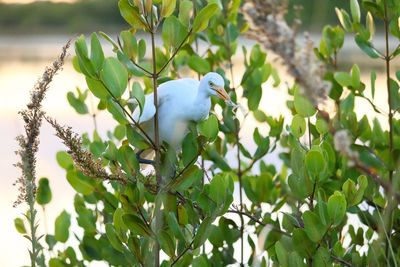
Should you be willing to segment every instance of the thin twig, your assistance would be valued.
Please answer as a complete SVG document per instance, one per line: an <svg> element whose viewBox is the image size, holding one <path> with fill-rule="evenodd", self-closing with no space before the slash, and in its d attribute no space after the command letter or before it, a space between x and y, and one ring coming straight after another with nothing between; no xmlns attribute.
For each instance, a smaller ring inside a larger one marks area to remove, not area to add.
<svg viewBox="0 0 400 267"><path fill-rule="evenodd" d="M180 44L171 56L167 61L156 74L158 76L168 65L177 54L180 50L183 45L192 33L192 29L189 30L189 31L182 42Z"/></svg>
<svg viewBox="0 0 400 267"><path fill-rule="evenodd" d="M261 221L252 215L246 212L238 210L229 209L227 212L234 213L241 215L242 215L246 216L255 222L256 222L261 225L266 227L267 225L272 231L277 232L290 237L292 236L291 234L284 231L270 224L267 224Z"/></svg>
<svg viewBox="0 0 400 267"><path fill-rule="evenodd" d="M189 250L194 242L194 236L191 242L174 260L171 264L170 266L172 266L177 263L182 256Z"/></svg>

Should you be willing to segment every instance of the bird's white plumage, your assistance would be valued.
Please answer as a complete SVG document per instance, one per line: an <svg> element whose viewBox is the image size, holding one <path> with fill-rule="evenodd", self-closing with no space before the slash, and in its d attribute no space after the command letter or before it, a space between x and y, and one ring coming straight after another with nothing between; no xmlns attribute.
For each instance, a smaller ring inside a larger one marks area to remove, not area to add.
<svg viewBox="0 0 400 267"><path fill-rule="evenodd" d="M223 88L225 82L220 75L216 73L207 73L200 82L194 79L187 78L165 82L158 88L157 93L159 129L159 135L161 143L166 141L172 148L179 149L184 138L187 132L187 126L190 121L198 121L207 119L211 105L210 95L218 95L213 87ZM154 97L153 93L146 95L144 107L141 116L139 107L134 111L133 118L140 123L142 127L150 137L154 141L154 118L155 112Z"/></svg>

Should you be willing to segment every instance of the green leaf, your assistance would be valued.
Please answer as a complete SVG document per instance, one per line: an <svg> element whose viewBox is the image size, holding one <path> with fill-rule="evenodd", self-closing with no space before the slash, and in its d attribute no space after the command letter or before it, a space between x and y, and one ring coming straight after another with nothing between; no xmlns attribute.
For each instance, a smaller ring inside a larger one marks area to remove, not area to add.
<svg viewBox="0 0 400 267"><path fill-rule="evenodd" d="M350 18L348 14L345 10L341 9L335 8L335 11L343 28L347 31L350 32L351 30L351 23Z"/></svg>
<svg viewBox="0 0 400 267"><path fill-rule="evenodd" d="M134 60L137 57L138 53L138 46L137 41L134 35L129 31L123 31L121 32L121 36L123 43L123 47L122 49L124 54L127 55L130 60Z"/></svg>
<svg viewBox="0 0 400 267"><path fill-rule="evenodd" d="M172 239L170 235L164 230L160 230L157 235L158 240L161 248L168 256L173 257L175 256L175 243Z"/></svg>
<svg viewBox="0 0 400 267"><path fill-rule="evenodd" d="M88 112L88 108L84 102L77 98L75 96L73 92L68 92L67 95L67 99L69 103L75 110L78 114L87 114Z"/></svg>
<svg viewBox="0 0 400 267"><path fill-rule="evenodd" d="M193 23L192 30L194 32L199 32L205 29L207 26L211 17L212 17L218 8L218 4L214 3L210 3L212 4L209 4L199 12L195 18Z"/></svg>
<svg viewBox="0 0 400 267"><path fill-rule="evenodd" d="M292 134L296 137L299 138L304 135L304 134L306 130L306 123L305 119L301 115L297 114L293 117L291 125Z"/></svg>
<svg viewBox="0 0 400 267"><path fill-rule="evenodd" d="M85 75L90 77L94 77L96 72L93 64L89 58L88 57L88 51L85 39L83 35L82 35L76 40L75 45L75 52L78 59L78 64L80 69Z"/></svg>
<svg viewBox="0 0 400 267"><path fill-rule="evenodd" d="M149 147L148 143L147 142L144 137L137 132L130 124L127 124L126 127L126 135L130 144L134 147L138 149L145 149Z"/></svg>
<svg viewBox="0 0 400 267"><path fill-rule="evenodd" d="M257 109L259 105L261 98L262 94L262 90L261 86L254 86L256 87L252 87L248 92L247 99L248 97L248 104L249 110L253 111Z"/></svg>
<svg viewBox="0 0 400 267"><path fill-rule="evenodd" d="M362 3L363 7L368 11L374 14L375 17L383 19L384 15L383 5L379 5L379 4L374 2L370 0L363 0Z"/></svg>
<svg viewBox="0 0 400 267"><path fill-rule="evenodd" d="M367 13L366 20L366 27L368 30L370 34L370 40L374 37L375 31L375 26L373 18L371 14L372 13L368 11Z"/></svg>
<svg viewBox="0 0 400 267"><path fill-rule="evenodd" d="M297 86L296 85L294 96L294 105L297 112L298 113L304 117L309 117L315 114L316 111L310 102L310 101L300 94L300 88Z"/></svg>
<svg viewBox="0 0 400 267"><path fill-rule="evenodd" d="M163 24L162 33L162 38L165 44L171 47L175 48L179 46L184 40L188 32L187 27L183 25L177 17L173 16L171 16L166 19Z"/></svg>
<svg viewBox="0 0 400 267"><path fill-rule="evenodd" d="M307 235L310 239L311 241L315 242L319 242L322 238L327 230L327 226L323 225L323 224L318 216L314 212L310 211L305 211L302 216L304 223L304 228Z"/></svg>
<svg viewBox="0 0 400 267"><path fill-rule="evenodd" d="M198 73L203 75L211 71L211 67L208 61L195 54L196 55L192 55L189 59L188 64L190 68Z"/></svg>
<svg viewBox="0 0 400 267"><path fill-rule="evenodd" d="M135 28L139 29L143 29L145 26L144 22L141 19L137 8L132 7L129 3L129 0L120 0L118 3L121 15L129 24Z"/></svg>
<svg viewBox="0 0 400 267"><path fill-rule="evenodd" d="M161 16L164 17L168 18L174 11L176 6L176 0L162 0L162 3Z"/></svg>
<svg viewBox="0 0 400 267"><path fill-rule="evenodd" d="M119 50L117 43L109 36L105 33L101 31L98 33L104 38L113 46L113 50L114 52Z"/></svg>
<svg viewBox="0 0 400 267"><path fill-rule="evenodd" d="M121 164L122 168L126 173L130 175L135 176L139 169L139 163L136 155L132 148L128 145L122 145L118 150L117 158L119 163Z"/></svg>
<svg viewBox="0 0 400 267"><path fill-rule="evenodd" d="M321 152L314 150L312 150L308 152L305 158L305 165L308 171L310 171L312 174L317 175L321 173L325 168L325 160Z"/></svg>
<svg viewBox="0 0 400 267"><path fill-rule="evenodd" d="M285 248L280 241L279 241L275 243L275 251L278 258L278 259L280 266L284 267L288 267L289 265L289 261L288 252Z"/></svg>
<svg viewBox="0 0 400 267"><path fill-rule="evenodd" d="M141 236L150 236L150 230L139 216L132 214L124 214L122 217L124 223L130 230L133 234Z"/></svg>
<svg viewBox="0 0 400 267"><path fill-rule="evenodd" d="M308 196L308 192L306 187L305 184L304 176L303 175L299 175L299 176L294 174L290 174L288 178L288 184L292 193L299 199L303 199L307 197Z"/></svg>
<svg viewBox="0 0 400 267"><path fill-rule="evenodd" d="M57 242L54 237L54 235L46 234L45 239L45 240L48 245L50 252L56 244Z"/></svg>
<svg viewBox="0 0 400 267"><path fill-rule="evenodd" d="M107 110L112 114L113 118L121 124L129 124L129 122L127 119L123 110L117 103L112 100L108 100L107 103Z"/></svg>
<svg viewBox="0 0 400 267"><path fill-rule="evenodd" d="M373 70L370 75L371 83L371 91L372 99L374 99L375 92L375 88L376 74Z"/></svg>
<svg viewBox="0 0 400 267"><path fill-rule="evenodd" d="M228 37L229 37L229 41L230 43L234 43L239 35L239 33L238 29L236 25L230 22L229 21L227 29L229 34Z"/></svg>
<svg viewBox="0 0 400 267"><path fill-rule="evenodd" d="M106 99L109 95L108 91L107 90L104 86L102 82L99 80L93 79L87 76L85 78L89 89L93 94L94 95L100 99Z"/></svg>
<svg viewBox="0 0 400 267"><path fill-rule="evenodd" d="M191 13L193 9L193 5L192 1L186 0L184 0L180 2L179 11L179 15L178 17L181 23L188 28L190 25L190 23Z"/></svg>
<svg viewBox="0 0 400 267"><path fill-rule="evenodd" d="M106 58L103 65L103 70L101 73L101 79L113 95L116 98L120 98L125 91L127 86L128 80L128 74L125 68L117 59L113 58Z"/></svg>
<svg viewBox="0 0 400 267"><path fill-rule="evenodd" d="M352 85L353 81L352 76L345 72L338 72L334 74L335 81L336 80L341 86L346 87L348 87Z"/></svg>
<svg viewBox="0 0 400 267"><path fill-rule="evenodd" d="M71 156L67 153L64 151L59 151L58 153L57 151L56 158L57 162L60 166L66 170L69 170L73 168L73 165L74 163Z"/></svg>
<svg viewBox="0 0 400 267"><path fill-rule="evenodd" d="M51 188L50 190L49 181L47 178L41 178L39 181L39 185L37 189L36 198L36 202L41 205L43 205L47 204L51 201L52 197Z"/></svg>
<svg viewBox="0 0 400 267"><path fill-rule="evenodd" d="M140 39L138 45L138 58L139 60L143 59L146 53L146 42L142 39Z"/></svg>
<svg viewBox="0 0 400 267"><path fill-rule="evenodd" d="M185 242L185 238L182 231L179 226L179 224L177 220L174 212L169 212L168 215L168 224L169 228L179 240Z"/></svg>
<svg viewBox="0 0 400 267"><path fill-rule="evenodd" d="M328 213L331 219L334 226L338 226L341 222L346 212L346 201L345 197L338 191L336 191L333 195L329 197L328 202Z"/></svg>
<svg viewBox="0 0 400 267"><path fill-rule="evenodd" d="M396 110L399 109L400 105L399 92L399 86L395 80L391 79L390 80L390 92L391 108L392 110Z"/></svg>
<svg viewBox="0 0 400 267"><path fill-rule="evenodd" d="M128 230L128 229L124 223L123 220L122 215L123 217L124 212L122 208L117 208L114 212L113 219L113 223L116 233L119 237L120 240L126 240L125 231Z"/></svg>
<svg viewBox="0 0 400 267"><path fill-rule="evenodd" d="M191 132L187 134L183 141L182 146L182 159L183 163L185 166L189 164L190 162L194 163L193 159L195 158L198 153L198 146L196 140L196 139Z"/></svg>
<svg viewBox="0 0 400 267"><path fill-rule="evenodd" d="M198 124L198 129L201 135L202 135L208 138L210 142L214 141L218 134L219 129L218 120L215 115L211 114L207 120L201 121Z"/></svg>
<svg viewBox="0 0 400 267"><path fill-rule="evenodd" d="M137 101L139 105L140 111L140 115L142 114L145 103L145 97L144 92L141 86L138 82L134 82L132 85L132 88L131 95L133 95Z"/></svg>
<svg viewBox="0 0 400 267"><path fill-rule="evenodd" d="M117 250L121 252L123 251L123 246L117 235L114 227L111 223L107 223L105 226L105 229L107 237L113 247Z"/></svg>
<svg viewBox="0 0 400 267"><path fill-rule="evenodd" d="M211 235L210 233L209 239L210 243L215 247L222 247L226 238L223 233L219 227L215 225L214 225L209 226L213 229L211 229Z"/></svg>
<svg viewBox="0 0 400 267"><path fill-rule="evenodd" d="M358 2L358 0L350 0L350 6L352 17L354 22L358 22L359 24L360 20L360 8Z"/></svg>
<svg viewBox="0 0 400 267"><path fill-rule="evenodd" d="M59 259L55 258L51 258L49 261L49 267L65 267L66 265Z"/></svg>
<svg viewBox="0 0 400 267"><path fill-rule="evenodd" d="M80 172L78 172L74 170L69 170L71 171L68 171L66 176L67 180L74 189L79 193L86 195L93 193L94 189L93 185L86 181L85 176Z"/></svg>
<svg viewBox="0 0 400 267"><path fill-rule="evenodd" d="M261 50L261 46L258 44L257 44L253 46L250 55L250 64L255 68L261 67L264 65L267 54L265 53Z"/></svg>
<svg viewBox="0 0 400 267"><path fill-rule="evenodd" d="M125 125L117 125L114 130L113 134L116 139L121 141L125 136L126 130L126 129ZM101 143L103 147L105 146L103 145L105 144ZM105 151L101 151L101 153L103 152ZM93 141L92 145L94 143Z"/></svg>
<svg viewBox="0 0 400 267"><path fill-rule="evenodd" d="M328 132L329 130L329 126L328 124L324 119L318 118L316 122L316 127L317 131L321 134L324 134Z"/></svg>
<svg viewBox="0 0 400 267"><path fill-rule="evenodd" d="M323 247L319 247L313 259L313 266L324 266L329 267L327 266L332 266L331 256L330 252L327 248Z"/></svg>
<svg viewBox="0 0 400 267"><path fill-rule="evenodd" d="M224 175L215 175L211 181L210 186L209 197L213 200L218 204L224 202L228 193L227 191L228 189L228 185L227 180L226 180Z"/></svg>
<svg viewBox="0 0 400 267"><path fill-rule="evenodd" d="M93 33L91 36L91 52L90 59L93 64L94 68L96 72L100 71L102 67L104 59L104 54L101 45L99 41L96 33Z"/></svg>
<svg viewBox="0 0 400 267"><path fill-rule="evenodd" d="M354 101L355 99L354 94L349 94L348 97L343 100L342 101L340 104L340 110L346 114L352 111L353 111L354 107Z"/></svg>
<svg viewBox="0 0 400 267"><path fill-rule="evenodd" d="M289 258L289 267L303 267L305 266L303 262L303 260L296 251L294 251L290 253Z"/></svg>
<svg viewBox="0 0 400 267"><path fill-rule="evenodd" d="M15 218L14 221L14 225L17 231L21 234L26 234L27 232L24 224L23 219L19 218Z"/></svg>
<svg viewBox="0 0 400 267"><path fill-rule="evenodd" d="M352 75L352 83L351 83L353 88L358 89L360 88L360 72L359 68L357 64L354 64L351 71Z"/></svg>
<svg viewBox="0 0 400 267"><path fill-rule="evenodd" d="M364 39L359 35L356 35L355 37L355 41L361 50L365 53L370 57L373 58L377 58L381 57L377 50L376 50L370 42Z"/></svg>
<svg viewBox="0 0 400 267"><path fill-rule="evenodd" d="M196 181L200 181L203 176L203 171L199 169L200 168L195 165L193 165L180 176L173 181L169 187L170 189L174 189L178 191L183 191L187 189L193 185Z"/></svg>
<svg viewBox="0 0 400 267"><path fill-rule="evenodd" d="M314 253L315 249L315 245L308 237L304 230L300 228L298 228L293 231L292 244L294 250L298 252L301 256L306 257L312 257Z"/></svg>
<svg viewBox="0 0 400 267"><path fill-rule="evenodd" d="M56 218L55 223L55 233L54 235L56 241L64 243L68 240L69 234L69 228L71 223L70 220L70 216L64 209L63 212Z"/></svg>
<svg viewBox="0 0 400 267"><path fill-rule="evenodd" d="M72 60L72 63L75 70L76 71L79 73L83 73L82 72L79 66L78 57L75 55Z"/></svg>
<svg viewBox="0 0 400 267"><path fill-rule="evenodd" d="M193 249L195 249L201 246L208 238L211 232L211 227L210 227L213 220L211 217L206 217L201 223L193 242Z"/></svg>

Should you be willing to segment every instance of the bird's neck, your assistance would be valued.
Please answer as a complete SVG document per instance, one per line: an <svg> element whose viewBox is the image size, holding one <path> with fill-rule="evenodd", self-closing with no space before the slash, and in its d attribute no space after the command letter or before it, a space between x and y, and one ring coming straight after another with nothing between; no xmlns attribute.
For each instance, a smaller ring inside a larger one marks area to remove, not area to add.
<svg viewBox="0 0 400 267"><path fill-rule="evenodd" d="M193 119L194 121L198 121L204 119L208 116L209 110L210 112L211 102L210 96L211 95L207 94L206 90L202 90L201 85L200 83L200 85L197 94L197 95L193 104Z"/></svg>

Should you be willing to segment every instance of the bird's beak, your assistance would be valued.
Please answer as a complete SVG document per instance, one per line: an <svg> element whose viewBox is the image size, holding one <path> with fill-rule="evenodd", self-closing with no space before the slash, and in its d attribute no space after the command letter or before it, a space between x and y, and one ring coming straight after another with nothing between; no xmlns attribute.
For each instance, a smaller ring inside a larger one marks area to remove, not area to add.
<svg viewBox="0 0 400 267"><path fill-rule="evenodd" d="M230 97L225 90L223 86L213 86L212 89L215 90L218 96L225 101L229 101L231 100Z"/></svg>

